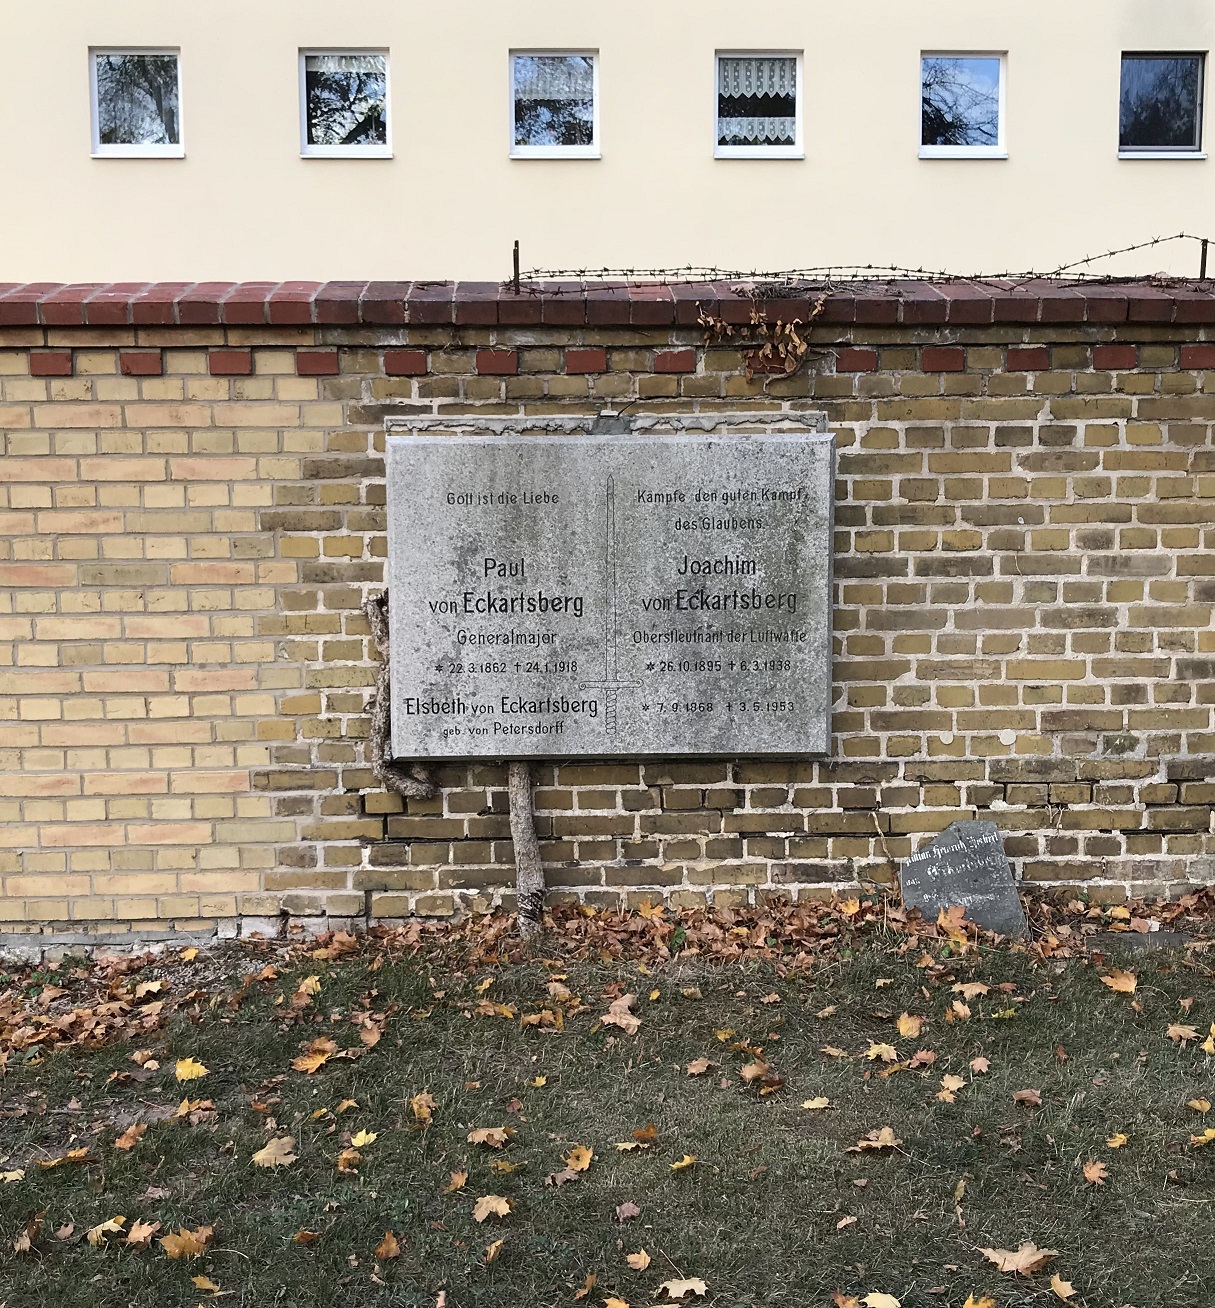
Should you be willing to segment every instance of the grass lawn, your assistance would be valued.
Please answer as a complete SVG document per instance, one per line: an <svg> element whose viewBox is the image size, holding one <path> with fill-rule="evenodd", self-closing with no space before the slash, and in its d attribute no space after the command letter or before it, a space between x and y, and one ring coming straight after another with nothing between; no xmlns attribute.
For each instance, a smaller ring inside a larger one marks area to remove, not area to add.
<svg viewBox="0 0 1215 1308"><path fill-rule="evenodd" d="M827 912L821 939L796 947L760 923L764 957L719 961L715 941L749 938L651 919L616 920L600 947L582 922L558 927L534 957L502 962L469 934L414 950L372 940L350 951L235 945L191 957L9 973L0 1001L7 1071L0 1081L0 1303L12 1308L209 1303L293 1306L346 1304L460 1308L677 1302L721 1308L871 1302L874 1308L1061 1303L1114 1308L1207 1308L1215 1302L1215 1144L1202 1148L1215 1058L1203 1050L1215 1012L1206 948L1121 954L1065 940L1015 950L882 922L877 910L864 927ZM1029 1275L1002 1271L983 1249L1016 1251L1025 1241L1056 1253ZM212 1227L183 1242L201 1253L172 1258L161 1237ZM286 1164L262 1168L252 1156L285 1136ZM30 1038L60 1018L61 1049ZM178 1059L203 1064L206 1075L179 1082ZM474 1220L483 1198L505 1211ZM120 1229L86 1234L121 1216Z"/></svg>

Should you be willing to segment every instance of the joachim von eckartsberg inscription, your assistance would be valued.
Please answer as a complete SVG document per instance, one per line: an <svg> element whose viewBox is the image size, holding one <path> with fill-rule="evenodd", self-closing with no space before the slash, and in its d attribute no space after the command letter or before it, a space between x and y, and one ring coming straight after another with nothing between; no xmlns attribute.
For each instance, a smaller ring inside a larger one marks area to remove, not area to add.
<svg viewBox="0 0 1215 1308"><path fill-rule="evenodd" d="M666 755L782 755L823 753L828 748L831 676L831 567L834 452L831 437L816 430L758 430L716 421L705 431L607 436L502 430L439 433L422 424L389 432L388 477L393 753L415 758Z"/></svg>

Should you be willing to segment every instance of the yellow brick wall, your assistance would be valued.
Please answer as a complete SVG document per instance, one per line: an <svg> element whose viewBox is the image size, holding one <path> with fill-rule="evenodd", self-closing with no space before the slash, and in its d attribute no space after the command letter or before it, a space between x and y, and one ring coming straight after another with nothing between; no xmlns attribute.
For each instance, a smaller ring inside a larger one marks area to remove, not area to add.
<svg viewBox="0 0 1215 1308"><path fill-rule="evenodd" d="M831 761L566 764L539 767L538 820L554 893L609 905L668 895L677 903L819 893L859 878L890 882L895 861L954 818L983 816L999 822L1019 872L1029 880L1088 885L1104 897L1213 878L1215 647L1215 372L1180 363L1205 328L1129 327L819 328L812 365L793 377L744 379L740 352L679 328L0 328L0 933L74 935L203 931L285 913L326 920L485 908L509 893L511 854L501 767L442 767L443 794L407 805L374 787L363 744L376 667L360 605L382 582L384 540L383 419L393 413L592 412L608 400L662 407L826 408L838 445L835 749ZM584 375L564 371L564 349L603 350L603 369ZM423 352L418 376L385 371L385 349ZM478 350L516 350L514 373L486 375ZM298 375L304 346L334 359L335 375ZM218 351L250 351L248 375L215 374ZM157 375L131 375L124 352L159 358ZM692 370L668 371L659 354L691 350ZM1014 364L1014 351L1044 347L1036 372ZM1128 361L1099 352L1112 343L1133 347Z"/></svg>

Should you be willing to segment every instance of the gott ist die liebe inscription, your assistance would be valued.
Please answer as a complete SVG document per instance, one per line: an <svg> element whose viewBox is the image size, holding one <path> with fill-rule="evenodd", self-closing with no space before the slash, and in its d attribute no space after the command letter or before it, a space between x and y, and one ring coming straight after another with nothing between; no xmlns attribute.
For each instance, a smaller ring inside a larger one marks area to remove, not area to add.
<svg viewBox="0 0 1215 1308"><path fill-rule="evenodd" d="M416 430L389 433L388 478L393 753L402 758L552 756L812 754L828 748L831 671L830 603L833 452L831 437L811 432L736 432L718 427L709 435L682 432L665 436L440 435Z"/></svg>

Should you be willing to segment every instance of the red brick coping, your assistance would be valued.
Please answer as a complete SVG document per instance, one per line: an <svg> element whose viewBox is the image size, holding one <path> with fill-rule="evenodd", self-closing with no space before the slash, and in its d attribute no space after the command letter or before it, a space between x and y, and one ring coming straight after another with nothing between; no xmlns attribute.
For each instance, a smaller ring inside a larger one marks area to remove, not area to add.
<svg viewBox="0 0 1215 1308"><path fill-rule="evenodd" d="M745 322L755 302L743 283L695 282L671 284L576 281L527 283L517 295L508 284L479 282L362 281L288 282L114 283L104 284L0 283L0 326L203 326L414 325L695 326L701 309L732 322ZM959 280L943 282L903 281L844 285L831 291L818 322L879 325L1090 324L1215 324L1215 281L1094 283L1041 279L1028 282ZM760 300L771 317L807 319L820 291L800 288Z"/></svg>

